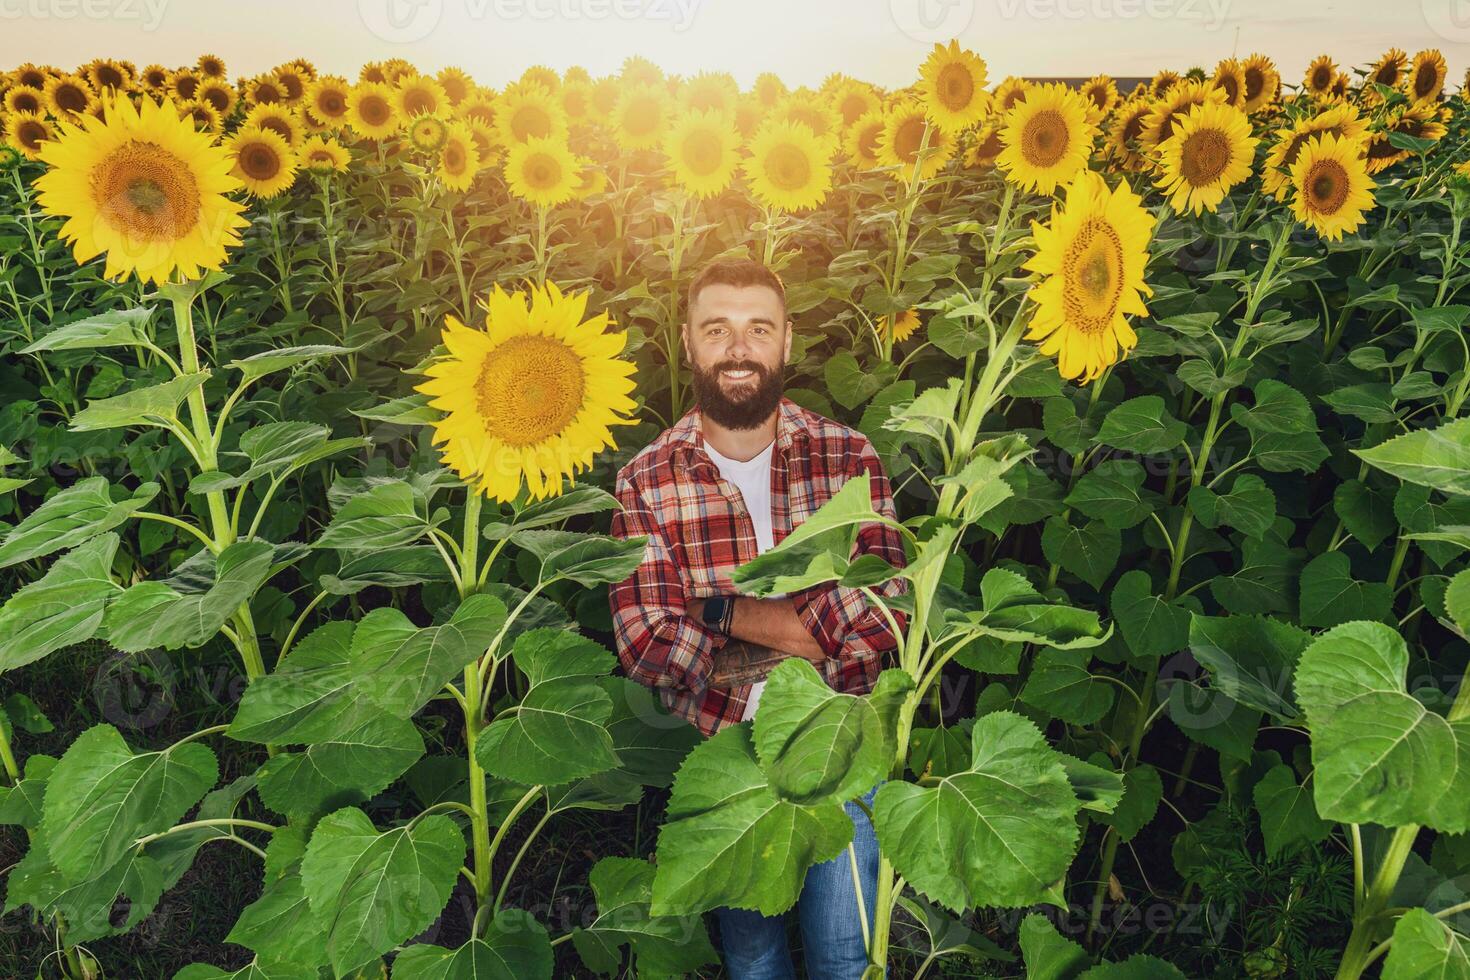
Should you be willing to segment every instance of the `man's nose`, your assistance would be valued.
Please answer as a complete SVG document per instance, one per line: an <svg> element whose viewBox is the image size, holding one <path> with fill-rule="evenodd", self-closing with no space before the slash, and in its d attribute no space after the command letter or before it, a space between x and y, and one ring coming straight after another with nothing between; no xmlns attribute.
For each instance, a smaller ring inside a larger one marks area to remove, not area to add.
<svg viewBox="0 0 1470 980"><path fill-rule="evenodd" d="M726 354L733 359L744 359L749 353L749 347L743 334L738 333L734 333L727 345Z"/></svg>

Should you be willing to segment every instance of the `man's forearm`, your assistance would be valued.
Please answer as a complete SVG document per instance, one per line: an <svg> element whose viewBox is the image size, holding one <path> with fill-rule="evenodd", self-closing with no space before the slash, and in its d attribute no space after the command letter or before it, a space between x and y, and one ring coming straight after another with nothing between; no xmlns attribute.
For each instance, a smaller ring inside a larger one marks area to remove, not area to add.
<svg viewBox="0 0 1470 980"><path fill-rule="evenodd" d="M764 599L739 595L735 600L734 612L731 623L730 634L733 638L787 652L818 663L825 659L824 651L802 622L790 600L785 598Z"/></svg>

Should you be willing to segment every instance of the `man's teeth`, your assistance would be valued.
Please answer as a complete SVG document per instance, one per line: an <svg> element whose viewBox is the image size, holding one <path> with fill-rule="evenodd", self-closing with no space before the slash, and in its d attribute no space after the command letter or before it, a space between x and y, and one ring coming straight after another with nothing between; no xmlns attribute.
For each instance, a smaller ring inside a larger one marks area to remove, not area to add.
<svg viewBox="0 0 1470 980"><path fill-rule="evenodd" d="M752 376L754 372L749 370L744 370L732 371L728 370L721 373L728 378L735 380L743 380Z"/></svg>

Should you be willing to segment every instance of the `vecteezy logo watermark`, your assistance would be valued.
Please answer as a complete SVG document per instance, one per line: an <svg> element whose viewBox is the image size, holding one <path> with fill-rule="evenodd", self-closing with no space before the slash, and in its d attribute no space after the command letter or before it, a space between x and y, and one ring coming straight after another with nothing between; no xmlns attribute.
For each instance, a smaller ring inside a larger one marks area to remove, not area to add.
<svg viewBox="0 0 1470 980"><path fill-rule="evenodd" d="M1205 30L1214 31L1223 25L1229 12L1230 0L996 0L996 10L1002 19L1024 18L1040 21L1059 19L1074 21L1100 22L1114 20L1170 20L1199 22Z"/></svg>
<svg viewBox="0 0 1470 980"><path fill-rule="evenodd" d="M169 0L0 0L0 20L106 20L121 22L137 22L146 33L158 29L166 10Z"/></svg>
<svg viewBox="0 0 1470 980"><path fill-rule="evenodd" d="M410 43L424 39L439 25L443 14L443 0L359 0L358 7L361 20L370 32L381 40L396 43Z"/></svg>
<svg viewBox="0 0 1470 980"><path fill-rule="evenodd" d="M1431 31L1444 40L1454 43L1470 43L1470 0L1421 0L1421 9L1424 21Z"/></svg>
<svg viewBox="0 0 1470 980"><path fill-rule="evenodd" d="M692 25L702 0L457 0L465 18L472 22L493 18L503 21L529 19L539 21L604 21L610 19L667 22L676 33L686 30ZM409 43L424 39L442 23L445 13L444 0L359 0L359 13L364 24L377 38L394 43Z"/></svg>
<svg viewBox="0 0 1470 980"><path fill-rule="evenodd" d="M974 0L889 0L890 16L899 31L917 41L924 43L942 42L957 37L970 26L975 10Z"/></svg>

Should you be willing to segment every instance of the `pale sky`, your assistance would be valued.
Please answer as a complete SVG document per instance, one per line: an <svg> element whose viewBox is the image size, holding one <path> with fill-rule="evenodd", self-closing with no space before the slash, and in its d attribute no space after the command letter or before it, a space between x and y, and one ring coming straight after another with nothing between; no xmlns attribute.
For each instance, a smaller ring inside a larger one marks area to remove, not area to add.
<svg viewBox="0 0 1470 980"><path fill-rule="evenodd" d="M831 71L842 71L889 87L909 83L934 40L955 37L988 61L992 82L1008 74L1146 76L1161 67L1213 66L1220 57L1261 51L1274 58L1286 81L1296 83L1312 56L1329 51L1343 67L1367 64L1389 45L1413 51L1437 46L1449 62L1452 89L1470 66L1470 0L827 0L236 0L0 0L0 69L28 60L70 67L100 55L173 65L192 62L205 49L225 57L232 74L259 72L291 57L307 56L322 69L354 77L363 61L401 56L430 71L454 63L497 88L533 63L560 69L579 63L596 75L613 71L629 54L642 54L674 73L726 70L747 86L760 71L774 70L791 84L817 84Z"/></svg>

